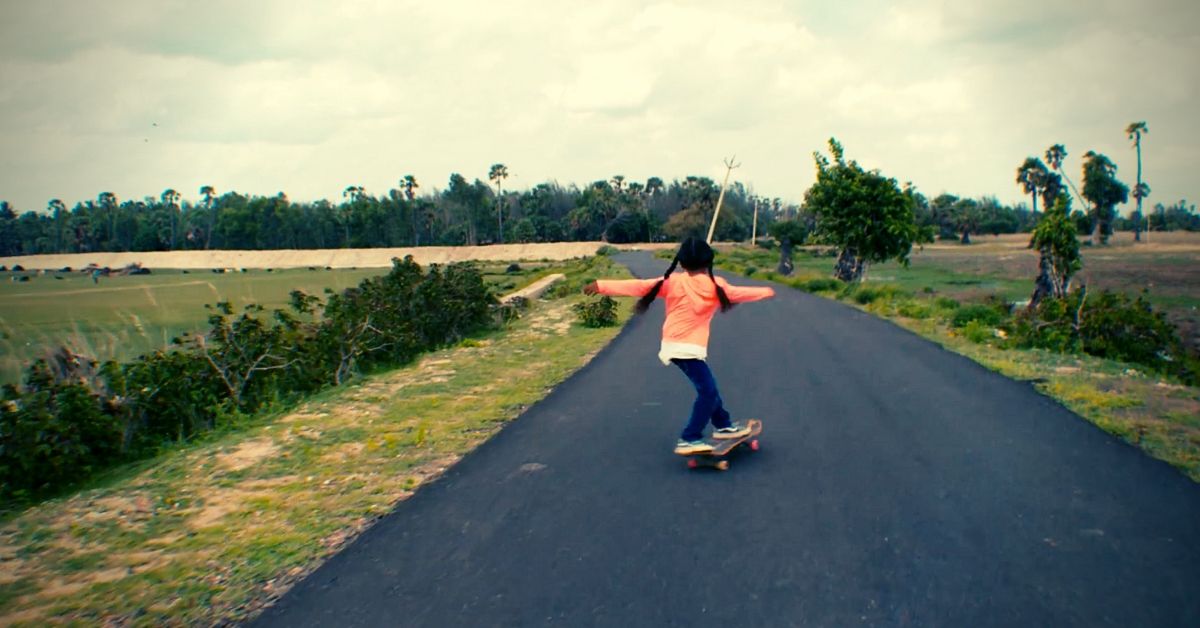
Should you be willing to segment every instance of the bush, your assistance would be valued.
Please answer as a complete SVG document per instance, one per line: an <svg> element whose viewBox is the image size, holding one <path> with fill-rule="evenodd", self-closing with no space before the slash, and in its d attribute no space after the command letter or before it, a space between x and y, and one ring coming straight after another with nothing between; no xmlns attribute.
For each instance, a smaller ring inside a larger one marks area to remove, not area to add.
<svg viewBox="0 0 1200 628"><path fill-rule="evenodd" d="M119 419L82 383L57 381L44 360L39 360L30 367L25 392L10 385L4 387L0 409L0 495L21 497L40 494L58 487L79 482L98 468L111 464L120 454L122 431Z"/></svg>
<svg viewBox="0 0 1200 628"><path fill-rule="evenodd" d="M596 255L606 257L610 257L619 253L619 249L610 245L603 245L596 251Z"/></svg>
<svg viewBox="0 0 1200 628"><path fill-rule="evenodd" d="M1196 363L1185 354L1176 329L1163 313L1155 311L1143 296L1133 297L1108 291L1095 295L1085 295L1085 290L1075 290L1063 298L1046 298L1035 310L1023 312L1011 324L1011 337L1018 346L1043 348L1064 352L1081 351L1101 358L1141 364L1161 373L1174 374L1191 383L1197 380Z"/></svg>
<svg viewBox="0 0 1200 628"><path fill-rule="evenodd" d="M925 319L931 317L932 311L929 305L912 299L908 299L899 303L896 309L897 314L904 317L916 319Z"/></svg>
<svg viewBox="0 0 1200 628"><path fill-rule="evenodd" d="M963 328L974 322L994 328L1002 324L1007 318L1006 314L993 305L985 304L969 304L956 309L951 318L951 326L957 328Z"/></svg>
<svg viewBox="0 0 1200 628"><path fill-rule="evenodd" d="M617 322L617 302L609 296L603 296L599 299L591 300L575 304L573 308L577 314L578 320L586 327L595 328L615 326Z"/></svg>
<svg viewBox="0 0 1200 628"><path fill-rule="evenodd" d="M831 278L818 278L816 279L810 279L803 283L800 287L804 290L811 293L835 291L841 290L844 284L839 280Z"/></svg>
<svg viewBox="0 0 1200 628"><path fill-rule="evenodd" d="M889 299L893 298L898 294L898 290L894 286L888 285L864 285L860 283L845 284L839 296L842 298L851 298L857 303L861 305L868 305L882 299Z"/></svg>
<svg viewBox="0 0 1200 628"><path fill-rule="evenodd" d="M165 443L185 440L215 428L226 418L247 414L332 384L339 384L363 370L402 364L420 353L452 344L497 322L496 300L473 264L432 265L425 271L410 258L395 260L389 274L365 279L356 287L329 296L323 307L319 298L293 291L290 309L265 314L259 306L250 306L237 313L227 301L210 306L207 332L177 339L175 348L146 355L124 364L107 363L96 373L94 362L61 350L50 363L40 360L29 367L24 387L5 386L0 406L0 498L37 496L75 485L102 467L154 453Z"/></svg>
<svg viewBox="0 0 1200 628"><path fill-rule="evenodd" d="M960 333L968 340L977 344L982 344L994 339L996 336L995 328L987 324L980 320L971 320L960 329Z"/></svg>
<svg viewBox="0 0 1200 628"><path fill-rule="evenodd" d="M746 266L742 272L743 275L747 277L753 277L758 270L758 268L752 265L748 265L750 266Z"/></svg>
<svg viewBox="0 0 1200 628"><path fill-rule="evenodd" d="M522 272L521 266L517 263L512 263L506 267L505 272L509 274Z"/></svg>

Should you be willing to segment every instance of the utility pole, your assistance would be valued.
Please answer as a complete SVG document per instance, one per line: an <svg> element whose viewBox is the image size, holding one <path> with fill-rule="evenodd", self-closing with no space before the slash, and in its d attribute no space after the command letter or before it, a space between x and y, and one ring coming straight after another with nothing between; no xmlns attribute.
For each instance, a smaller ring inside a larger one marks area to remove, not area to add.
<svg viewBox="0 0 1200 628"><path fill-rule="evenodd" d="M718 200L710 226L706 240L710 245L712 242L720 210L722 205L729 176L733 168L740 167L741 164L734 163L735 155L724 162L727 167L727 171L723 181Z"/></svg>
<svg viewBox="0 0 1200 628"><path fill-rule="evenodd" d="M757 219L760 201L756 196L753 200L754 204L754 209L752 225L752 234L751 245L753 246L757 240Z"/></svg>

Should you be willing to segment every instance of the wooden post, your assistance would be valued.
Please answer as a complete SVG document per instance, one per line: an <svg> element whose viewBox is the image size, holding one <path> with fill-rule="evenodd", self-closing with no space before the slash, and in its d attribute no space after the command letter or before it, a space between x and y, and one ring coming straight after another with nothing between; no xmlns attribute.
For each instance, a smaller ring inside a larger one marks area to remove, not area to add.
<svg viewBox="0 0 1200 628"><path fill-rule="evenodd" d="M728 180L730 174L733 169L741 165L733 163L733 159L736 159L736 154L734 157L724 162L727 167L727 171L721 187L718 200L706 239L707 243L711 244L714 236L716 224L723 201Z"/></svg>

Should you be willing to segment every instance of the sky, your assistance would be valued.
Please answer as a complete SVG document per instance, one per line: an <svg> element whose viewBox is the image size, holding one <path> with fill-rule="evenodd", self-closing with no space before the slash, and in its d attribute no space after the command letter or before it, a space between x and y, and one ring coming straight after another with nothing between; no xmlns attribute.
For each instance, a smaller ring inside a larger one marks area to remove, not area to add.
<svg viewBox="0 0 1200 628"><path fill-rule="evenodd" d="M622 174L629 181L708 176L720 181L730 156L740 165L731 176L758 194L798 202L815 178L812 154L835 136L857 162L932 195L995 196L1007 204L1027 200L1015 182L1016 167L1056 142L1067 146L1066 173L1079 184L1082 157L1089 149L1108 155L1131 187L1136 177L1136 154L1123 129L1144 119L1151 131L1143 139L1144 180L1153 188L1147 203L1200 199L1200 1L1035 0L783 1L512 0L505 2L362 0L205 0L0 0L0 196L19 211L42 210L53 197L72 205L106 191L137 200L172 187L194 202L202 185L259 196L284 192L293 200L339 199L349 184L381 196L411 173L426 192L445 187L452 172L486 181L490 164L505 163L511 190L550 181L580 185Z"/></svg>

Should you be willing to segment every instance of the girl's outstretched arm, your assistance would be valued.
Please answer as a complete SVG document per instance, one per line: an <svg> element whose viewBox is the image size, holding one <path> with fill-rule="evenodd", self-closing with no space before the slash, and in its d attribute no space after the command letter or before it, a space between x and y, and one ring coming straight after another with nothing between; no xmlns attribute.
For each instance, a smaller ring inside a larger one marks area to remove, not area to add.
<svg viewBox="0 0 1200 628"><path fill-rule="evenodd" d="M739 303L755 301L771 298L775 296L774 288L768 287L738 286L731 285L723 278L717 276L716 281L725 292L731 303Z"/></svg>
<svg viewBox="0 0 1200 628"><path fill-rule="evenodd" d="M600 294L611 296L625 296L640 297L649 292L660 279L636 279L634 280L598 280L584 287L584 292L589 295ZM659 297L665 297L665 289L659 292Z"/></svg>

